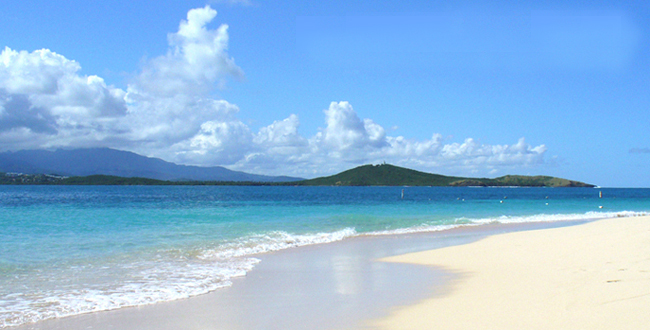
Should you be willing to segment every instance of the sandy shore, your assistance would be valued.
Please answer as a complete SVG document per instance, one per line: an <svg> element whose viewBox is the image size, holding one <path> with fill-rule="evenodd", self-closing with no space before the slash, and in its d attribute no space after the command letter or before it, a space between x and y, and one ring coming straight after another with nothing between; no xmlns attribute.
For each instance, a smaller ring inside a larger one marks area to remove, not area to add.
<svg viewBox="0 0 650 330"><path fill-rule="evenodd" d="M387 258L382 261L428 265L440 267L459 275L449 286L446 294L428 299L409 307L396 308L387 318L371 321L367 326L374 329L643 329L650 325L650 217L633 217L602 220L577 226L510 233L494 236L469 244Z"/></svg>
<svg viewBox="0 0 650 330"><path fill-rule="evenodd" d="M260 329L270 330L391 329L538 329L644 329L650 320L650 217L612 219L578 225L574 222L538 223L465 227L442 232L401 235L360 237L329 244L302 247L259 256L262 260L247 276L235 279L233 286L188 299L145 306L52 319L10 328L14 330L177 330L237 330Z"/></svg>

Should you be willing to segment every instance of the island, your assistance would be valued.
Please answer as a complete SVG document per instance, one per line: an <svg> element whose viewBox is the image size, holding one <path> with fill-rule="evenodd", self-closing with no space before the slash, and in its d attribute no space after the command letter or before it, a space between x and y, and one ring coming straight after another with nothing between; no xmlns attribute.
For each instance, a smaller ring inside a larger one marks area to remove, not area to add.
<svg viewBox="0 0 650 330"><path fill-rule="evenodd" d="M330 176L294 182L290 184L295 185L322 186L458 186L475 186L479 187L507 186L530 187L596 187L594 185L581 182L548 176L532 176L508 175L492 179L488 178L474 178L447 176L422 172L388 164L381 164L377 165L364 165Z"/></svg>

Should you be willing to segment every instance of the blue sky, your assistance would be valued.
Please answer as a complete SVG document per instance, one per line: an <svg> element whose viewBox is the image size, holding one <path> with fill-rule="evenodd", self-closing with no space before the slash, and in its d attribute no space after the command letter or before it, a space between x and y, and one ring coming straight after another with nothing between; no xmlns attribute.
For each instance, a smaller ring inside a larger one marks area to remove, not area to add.
<svg viewBox="0 0 650 330"><path fill-rule="evenodd" d="M360 164L385 162L440 174L495 177L506 174L555 175L605 186L650 187L650 5L617 1L554 2L434 1L186 1L68 1L63 3L24 0L3 2L0 32L0 150L111 147L184 164L219 165L254 173L310 177L333 174Z"/></svg>

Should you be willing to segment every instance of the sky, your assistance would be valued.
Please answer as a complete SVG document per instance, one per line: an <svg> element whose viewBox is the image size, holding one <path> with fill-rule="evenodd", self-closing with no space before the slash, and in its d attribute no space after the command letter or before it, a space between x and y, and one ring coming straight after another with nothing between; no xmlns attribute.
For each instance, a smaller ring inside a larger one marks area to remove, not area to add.
<svg viewBox="0 0 650 330"><path fill-rule="evenodd" d="M130 1L120 0L55 2L35 0L7 0L0 16L0 151L39 149L110 147L187 165L218 166L257 174L314 177L333 174L362 164L388 163L433 173L477 177L495 177L508 174L557 176L607 187L650 187L650 6L641 1L536 1L337 1L286 0Z"/></svg>

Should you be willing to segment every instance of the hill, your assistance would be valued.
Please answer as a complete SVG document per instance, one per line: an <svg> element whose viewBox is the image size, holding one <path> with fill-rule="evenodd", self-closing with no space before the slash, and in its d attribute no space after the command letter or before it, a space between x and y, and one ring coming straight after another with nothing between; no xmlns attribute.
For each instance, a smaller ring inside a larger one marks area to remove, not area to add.
<svg viewBox="0 0 650 330"><path fill-rule="evenodd" d="M380 165L364 165L330 176L295 182L291 183L295 185L320 186L515 186L538 187L595 187L590 184L548 176L530 176L508 175L492 179L486 178L471 178L447 176L422 172L387 164Z"/></svg>
<svg viewBox="0 0 650 330"><path fill-rule="evenodd" d="M252 174L230 170L220 166L206 167L179 165L158 159L143 156L130 152L106 148L95 148L91 149L82 149L47 151L43 150L29 150L0 153L0 172L32 174L55 174L61 176L80 176L103 175L124 177L129 178L136 177L160 180L183 181L212 181L283 182L301 180L301 178L282 176L269 176Z"/></svg>

